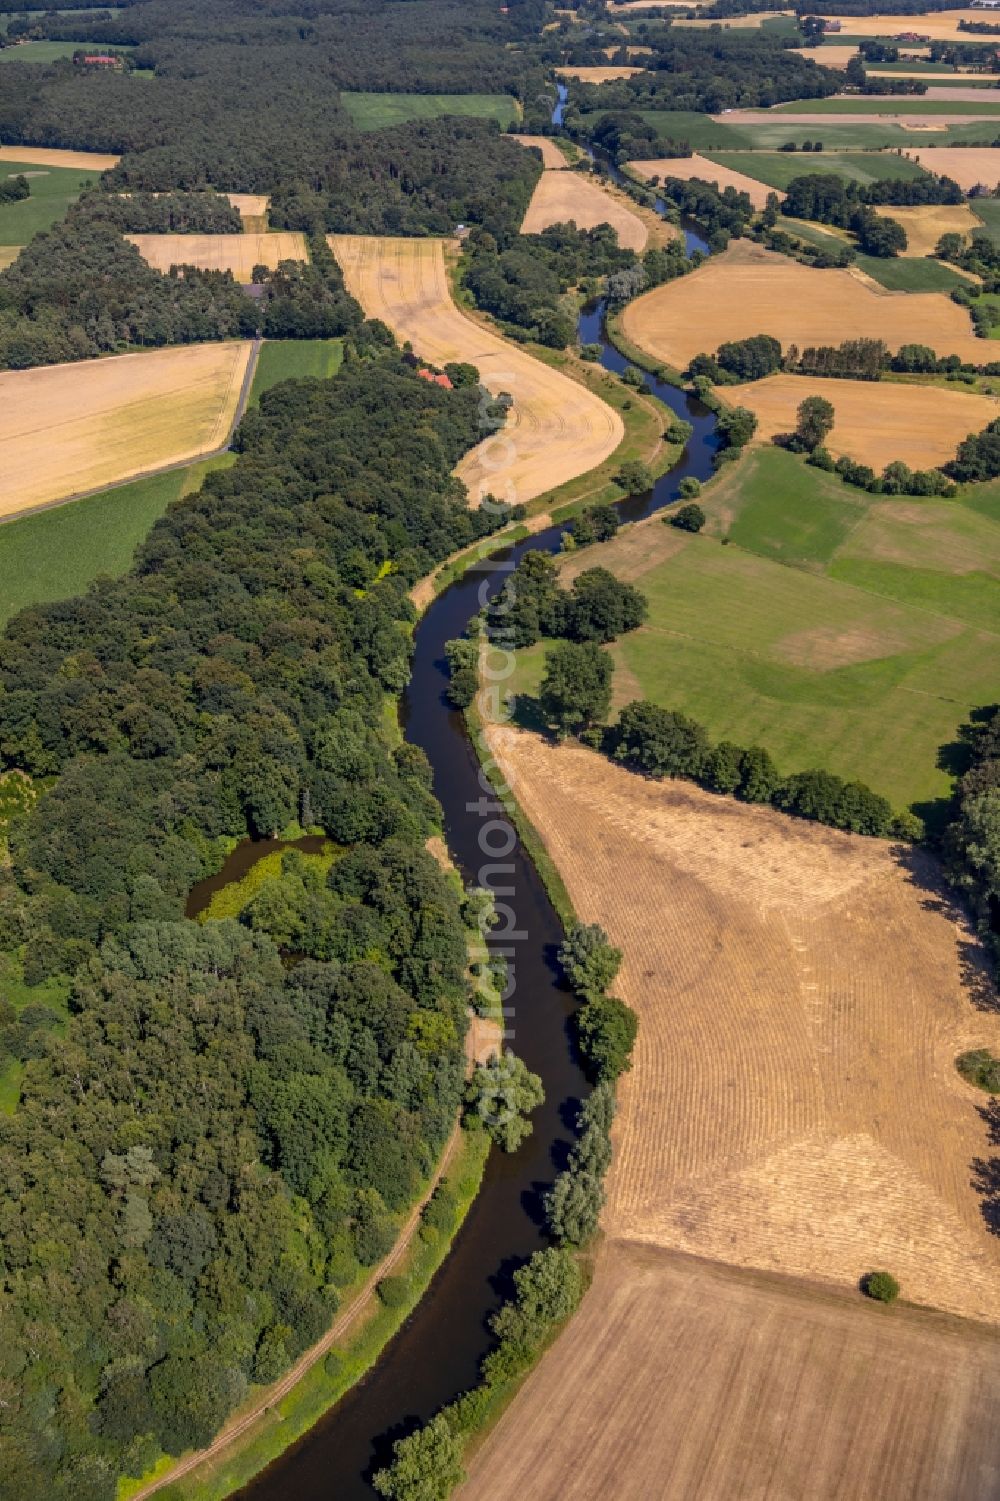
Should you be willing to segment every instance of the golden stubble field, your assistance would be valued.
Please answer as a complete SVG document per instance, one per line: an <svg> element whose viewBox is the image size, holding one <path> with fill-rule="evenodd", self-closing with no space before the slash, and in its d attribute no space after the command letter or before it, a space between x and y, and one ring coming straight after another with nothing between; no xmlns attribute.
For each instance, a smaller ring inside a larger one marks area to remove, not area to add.
<svg viewBox="0 0 1000 1501"><path fill-rule="evenodd" d="M894 206L875 208L876 213L895 220L903 226L907 236L907 248L901 254L912 258L932 255L942 234L954 232L966 236L984 226L968 204L955 205L926 205L903 207Z"/></svg>
<svg viewBox="0 0 1000 1501"><path fill-rule="evenodd" d="M619 198L606 191L589 177L575 171L554 171L544 170L534 191L520 230L521 234L536 234L553 224L573 221L579 229L591 229L602 223L608 223L617 233L619 244L624 248L641 252L646 246L649 236L646 223Z"/></svg>
<svg viewBox="0 0 1000 1501"><path fill-rule="evenodd" d="M191 346L0 374L0 441L5 459L0 469L0 515L10 515L216 450L225 443L234 417L252 349L250 341Z"/></svg>
<svg viewBox="0 0 1000 1501"><path fill-rule="evenodd" d="M904 154L935 175L951 177L967 193L979 185L991 190L1000 184L1000 148L950 147L908 148Z"/></svg>
<svg viewBox="0 0 1000 1501"><path fill-rule="evenodd" d="M713 257L693 273L657 288L627 304L621 321L626 336L658 360L683 369L698 352L714 353L720 343L766 332L779 340L786 351L790 345L837 345L849 338L880 338L895 352L904 342L929 344L941 356L956 354L973 364L984 361L983 341L975 338L967 312L942 293L889 293L847 270L813 268L739 240L723 254Z"/></svg>
<svg viewBox="0 0 1000 1501"><path fill-rule="evenodd" d="M554 71L559 77L595 85L628 78L644 71L642 65L630 66L607 66L556 67Z"/></svg>
<svg viewBox="0 0 1000 1501"><path fill-rule="evenodd" d="M418 355L439 366L458 360L476 364L485 385L495 395L506 390L515 402L506 427L477 446L461 463L456 472L467 486L472 505L488 494L520 504L596 467L618 447L625 433L619 414L582 385L527 354L461 312L451 298L442 240L359 236L329 236L329 244L343 270L347 286L370 317L382 319L401 340L410 340Z"/></svg>
<svg viewBox="0 0 1000 1501"><path fill-rule="evenodd" d="M1000 1413L1000 1344L991 1330L895 1308L890 1312L778 1279L738 1273L657 1249L615 1242L600 1250L593 1283L576 1315L474 1456L469 1482L456 1493L461 1501L771 1501L991 1501L1000 1491L996 1436Z"/></svg>
<svg viewBox="0 0 1000 1501"><path fill-rule="evenodd" d="M149 264L160 273L168 273L172 265L190 265L205 270L230 271L238 282L249 283L255 266L263 265L272 270L285 260L306 261L308 256L305 238L301 232L276 231L229 234L147 234L126 236Z"/></svg>
<svg viewBox="0 0 1000 1501"><path fill-rule="evenodd" d="M864 36L885 36L894 37L908 32L937 41L959 41L967 43L989 44L993 39L988 36L978 36L959 29L959 20L976 23L989 22L989 14L982 9L966 8L927 14L864 15L834 18L839 19L845 32L849 21L850 34Z"/></svg>
<svg viewBox="0 0 1000 1501"><path fill-rule="evenodd" d="M754 207L759 210L763 209L770 194L774 192L779 200L784 200L784 192L769 187L760 181L727 167L719 165L696 153L686 158L668 158L630 161L627 166L643 179L672 177L687 181L694 178L717 184L720 189L730 186L748 194Z"/></svg>
<svg viewBox="0 0 1000 1501"><path fill-rule="evenodd" d="M718 387L718 394L728 403L749 408L758 416L758 439L768 439L795 429L797 407L807 396L821 396L833 403L836 421L825 445L835 457L846 456L879 470L899 458L915 469L935 467L954 457L960 441L1000 416L1000 400L957 388L819 378L779 373L761 380L734 387Z"/></svg>
<svg viewBox="0 0 1000 1501"><path fill-rule="evenodd" d="M49 148L9 145L0 147L0 163L11 161L55 168L74 168L101 171L107 170L117 165L120 159L119 155Z"/></svg>
<svg viewBox="0 0 1000 1501"><path fill-rule="evenodd" d="M541 152L544 170L566 170L569 166L568 160L554 140L549 137L526 134L520 134L510 137L526 147L535 147Z"/></svg>
<svg viewBox="0 0 1000 1501"><path fill-rule="evenodd" d="M555 747L523 731L493 730L489 747L553 857L581 920L601 922L625 956L615 990L638 1011L640 1025L633 1070L621 1080L604 1227L607 1237L677 1250L733 1265L834 1283L846 1292L872 1266L892 1268L910 1301L990 1323L1000 1322L1000 1241L988 1232L971 1180L973 1159L989 1155L988 1133L978 1110L986 1098L962 1081L953 1066L957 1053L977 1045L1000 1049L1000 1015L973 1005L970 976L990 995L971 934L948 902L926 857L710 794L684 782L650 782L581 747Z"/></svg>

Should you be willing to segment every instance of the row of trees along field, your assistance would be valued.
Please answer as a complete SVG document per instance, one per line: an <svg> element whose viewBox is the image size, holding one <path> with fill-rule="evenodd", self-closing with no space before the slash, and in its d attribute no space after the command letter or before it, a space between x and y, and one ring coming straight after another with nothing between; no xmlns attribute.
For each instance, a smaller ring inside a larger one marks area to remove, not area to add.
<svg viewBox="0 0 1000 1501"><path fill-rule="evenodd" d="M0 276L0 369L23 369L38 365L86 359L131 348L182 344L262 333L274 337L331 337L346 333L361 322L361 310L345 290L339 267L321 236L310 241L310 263L285 262L265 278L260 299L249 298L230 273L189 268L166 276L154 270L122 235L89 207L96 195L54 227L37 235L28 251Z"/></svg>
<svg viewBox="0 0 1000 1501"><path fill-rule="evenodd" d="M2 877L0 944L28 986L69 998L64 1028L0 1029L4 1044L29 1054L16 1113L0 1117L0 1231L4 1296L0 1314L0 1429L4 1496L113 1501L118 1474L141 1474L157 1455L206 1442L253 1381L269 1381L328 1326L340 1287L381 1256L454 1121L462 1091L467 965L460 899L423 847L439 816L423 754L384 738L385 705L408 678L412 582L491 527L451 475L457 459L481 437L477 385L447 391L417 378L377 324L357 329L337 378L275 387L239 429L239 460L158 521L126 577L96 583L86 597L23 610L0 637L0 754L53 785L10 830L11 860ZM338 848L328 879L292 860L279 889L258 896L251 925L183 921L190 884L216 868L234 839L276 831L298 817L326 829ZM278 950L291 936L306 960L286 970Z"/></svg>

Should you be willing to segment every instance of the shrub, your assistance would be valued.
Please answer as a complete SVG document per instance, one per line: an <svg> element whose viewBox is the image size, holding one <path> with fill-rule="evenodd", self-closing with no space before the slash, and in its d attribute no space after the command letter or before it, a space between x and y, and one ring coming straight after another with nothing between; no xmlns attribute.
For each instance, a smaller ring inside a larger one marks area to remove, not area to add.
<svg viewBox="0 0 1000 1501"><path fill-rule="evenodd" d="M404 1276L390 1276L380 1280L377 1284L376 1289L380 1301L388 1308L397 1308L403 1306L407 1300L410 1289L409 1279Z"/></svg>
<svg viewBox="0 0 1000 1501"><path fill-rule="evenodd" d="M457 1199L447 1182L442 1182L437 1187L422 1210L422 1221L430 1228L444 1232L448 1231L454 1222L457 1205Z"/></svg>
<svg viewBox="0 0 1000 1501"><path fill-rule="evenodd" d="M679 488L679 492L681 496L687 499L693 499L699 496L701 492L701 483L695 476L686 476L681 482Z"/></svg>
<svg viewBox="0 0 1000 1501"><path fill-rule="evenodd" d="M956 1060L956 1066L962 1077L979 1088L991 1094L1000 1094L1000 1061L986 1048L963 1053Z"/></svg>
<svg viewBox="0 0 1000 1501"><path fill-rule="evenodd" d="M891 1303L898 1297L900 1290L898 1282L888 1271L877 1270L866 1273L861 1280L861 1289L866 1296L874 1300L884 1303Z"/></svg>
<svg viewBox="0 0 1000 1501"><path fill-rule="evenodd" d="M586 1001L574 1017L579 1047L589 1074L598 1082L614 1079L630 1068L632 1051L637 1033L638 1021L635 1012L622 1001L614 997L600 995Z"/></svg>
<svg viewBox="0 0 1000 1501"><path fill-rule="evenodd" d="M700 532L706 522L706 514L699 505L692 503L683 506L670 517L670 524L678 528L694 533Z"/></svg>

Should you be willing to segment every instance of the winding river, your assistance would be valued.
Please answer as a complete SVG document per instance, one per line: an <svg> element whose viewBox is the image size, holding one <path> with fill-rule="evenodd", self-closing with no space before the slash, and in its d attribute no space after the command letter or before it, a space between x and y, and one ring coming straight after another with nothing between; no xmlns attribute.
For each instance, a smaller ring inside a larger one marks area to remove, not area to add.
<svg viewBox="0 0 1000 1501"><path fill-rule="evenodd" d="M559 980L555 956L563 931L533 864L511 831L514 849L504 860L512 867L510 902L524 938L513 943L516 985L509 1039L515 1050L544 1081L547 1101L533 1116L534 1133L514 1156L492 1152L483 1184L450 1253L421 1302L367 1377L239 1494L255 1501L372 1501L371 1473L390 1459L392 1442L476 1382L481 1359L492 1344L486 1319L509 1292L511 1271L547 1242L540 1225L540 1198L566 1160L576 1105L588 1089L572 1051L567 1023L574 1004ZM471 616L504 585L510 565L530 550L559 551L561 527L554 526L504 550L451 586L434 601L417 626L412 676L401 707L405 736L424 750L433 769L435 793L442 807L447 844L466 881L476 881L484 861L478 839L485 820L467 807L482 798L478 763L461 716L446 705L444 642L462 634ZM648 377L652 391L695 431L678 464L647 493L620 503L622 520L637 521L677 499L682 478L707 479L718 443L712 413L676 389ZM605 339L602 303L580 316L580 341L601 344L603 366L619 374L628 363ZM708 247L689 230L689 249Z"/></svg>

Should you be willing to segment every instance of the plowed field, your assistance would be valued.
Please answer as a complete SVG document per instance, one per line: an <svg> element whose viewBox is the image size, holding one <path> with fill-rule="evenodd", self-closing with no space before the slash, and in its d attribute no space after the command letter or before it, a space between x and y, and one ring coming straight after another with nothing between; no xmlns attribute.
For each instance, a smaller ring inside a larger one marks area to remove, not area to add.
<svg viewBox="0 0 1000 1501"><path fill-rule="evenodd" d="M418 354L438 365L461 360L476 364L489 391L511 393L514 403L506 428L481 443L460 464L457 472L468 488L472 504L487 494L520 504L595 467L617 448L625 433L619 414L580 384L545 365L461 313L451 298L441 240L331 235L329 243L343 270L348 287L370 317L380 318L403 340L410 340Z"/></svg>
<svg viewBox="0 0 1000 1501"><path fill-rule="evenodd" d="M735 1501L987 1501L1000 1492L995 1436L1000 1418L1000 1341L981 1327L895 1308L889 1312L791 1282L738 1274L660 1250L617 1242L601 1251L593 1284L573 1320L476 1454L462 1501Z"/></svg>
<svg viewBox="0 0 1000 1501"><path fill-rule="evenodd" d="M503 729L490 735L491 749L553 857L581 920L601 922L626 956L615 989L640 1013L634 1069L622 1079L609 1196L602 1222L607 1236L680 1250L731 1264L829 1281L851 1290L867 1268L890 1266L911 1301L990 1322L1000 1322L1000 1242L988 1232L970 1177L973 1158L990 1155L977 1095L954 1069L955 1054L977 1045L1000 1049L1000 1016L974 1005L967 982L974 974L984 998L988 990L970 934L937 885L935 869L921 856L703 792L683 782L651 783L583 748L555 747L522 732Z"/></svg>
<svg viewBox="0 0 1000 1501"><path fill-rule="evenodd" d="M692 274L663 285L628 304L622 320L626 336L657 359L683 369L697 352L714 352L720 343L768 332L784 346L837 345L848 338L882 338L893 352L905 343L918 342L932 346L940 356L955 354L976 364L984 361L983 342L974 336L967 313L942 293L886 293L844 270L819 270L739 241L735 247L711 259Z"/></svg>
<svg viewBox="0 0 1000 1501"><path fill-rule="evenodd" d="M617 198L580 173L543 171L530 202L521 227L521 234L536 234L553 224L574 221L579 229L590 229L602 223L609 223L616 231L620 246L638 251L645 248L649 235L643 220Z"/></svg>
<svg viewBox="0 0 1000 1501"><path fill-rule="evenodd" d="M238 282L249 283L255 266L260 264L274 270L281 260L308 260L304 234L284 231L268 233L216 234L148 234L127 236L148 263L161 273L168 273L172 265L190 265L206 270L231 271Z"/></svg>
<svg viewBox="0 0 1000 1501"><path fill-rule="evenodd" d="M977 432L1000 415L1000 401L959 389L815 378L780 373L762 380L721 390L722 398L753 410L758 418L760 439L794 430L798 405L808 396L823 396L835 406L835 425L825 444L836 457L846 455L879 471L888 463L900 459L917 469L935 467L954 457L959 443L970 433Z"/></svg>
<svg viewBox="0 0 1000 1501"><path fill-rule="evenodd" d="M252 346L246 341L186 347L0 374L0 441L5 459L0 469L0 515L9 515L212 451L225 443L236 409Z"/></svg>

